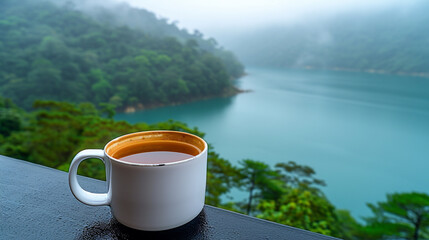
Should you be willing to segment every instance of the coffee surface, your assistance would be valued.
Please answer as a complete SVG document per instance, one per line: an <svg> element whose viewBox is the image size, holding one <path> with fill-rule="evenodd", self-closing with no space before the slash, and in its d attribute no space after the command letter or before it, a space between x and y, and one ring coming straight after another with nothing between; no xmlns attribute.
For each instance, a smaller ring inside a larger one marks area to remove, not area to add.
<svg viewBox="0 0 429 240"><path fill-rule="evenodd" d="M152 164L169 163L184 160L190 158L199 154L200 153L199 149L195 146L191 144L185 142L166 140L149 141L147 140L138 140L132 141L125 142L120 145L113 147L110 151L113 157L122 161L133 163Z"/></svg>
<svg viewBox="0 0 429 240"><path fill-rule="evenodd" d="M132 163L153 164L169 163L184 160L193 157L193 155L185 153L178 152L164 151L154 151L150 152L144 152L130 155L120 158L120 160Z"/></svg>

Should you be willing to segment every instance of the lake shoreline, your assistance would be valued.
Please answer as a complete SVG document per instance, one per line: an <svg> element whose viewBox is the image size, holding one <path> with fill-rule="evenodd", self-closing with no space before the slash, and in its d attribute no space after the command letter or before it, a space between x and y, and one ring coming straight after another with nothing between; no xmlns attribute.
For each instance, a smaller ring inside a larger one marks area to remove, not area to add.
<svg viewBox="0 0 429 240"><path fill-rule="evenodd" d="M145 104L139 103L136 105L132 106L128 106L121 108L118 112L127 114L128 113L133 113L137 111L152 109L169 106L174 106L192 102L211 99L216 98L225 98L234 96L243 93L251 92L253 90L244 89L240 89L234 86L230 89L226 91L221 94L211 95L205 96L203 97L191 98L185 101L174 102L166 103L161 103Z"/></svg>
<svg viewBox="0 0 429 240"><path fill-rule="evenodd" d="M133 113L139 111L159 108L169 106L175 106L192 102L211 99L216 98L225 98L234 96L243 93L252 92L252 89L240 89L234 86L230 89L222 93L223 94L210 95L202 97L191 98L185 101L174 102L166 103L159 103L145 104L139 103L136 105L123 107L117 112L122 113ZM420 77L425 78L429 78L429 73L421 72L392 72L384 70L376 69L365 69L343 68L339 67L325 68L320 68L312 66L306 66L302 67L277 67L280 69L316 70L324 70L336 72L346 72L365 73L385 75L402 76ZM245 72L238 78L236 80L249 75ZM258 68L267 66L252 66Z"/></svg>
<svg viewBox="0 0 429 240"><path fill-rule="evenodd" d="M429 78L429 73L423 72L391 72L386 70L380 69L364 69L344 68L339 67L325 68L319 68L311 66L307 66L303 67L293 67L290 69L295 69L316 70L326 70L340 72L355 72L366 73L377 74L388 75L407 76Z"/></svg>
<svg viewBox="0 0 429 240"><path fill-rule="evenodd" d="M257 66L253 65L250 67L255 68L271 68L283 70L318 70L323 71L344 72L365 73L398 76L407 76L416 77L429 78L429 72L393 72L381 69L365 69L347 68L339 67L321 68L309 65L305 66L267 66L263 65Z"/></svg>

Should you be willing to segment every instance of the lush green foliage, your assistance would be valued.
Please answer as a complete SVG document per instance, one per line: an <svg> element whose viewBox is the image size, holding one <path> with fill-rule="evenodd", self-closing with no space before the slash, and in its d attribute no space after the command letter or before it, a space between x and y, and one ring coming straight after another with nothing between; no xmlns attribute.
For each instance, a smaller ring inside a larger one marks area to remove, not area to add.
<svg viewBox="0 0 429 240"><path fill-rule="evenodd" d="M256 216L280 223L293 226L328 235L338 236L339 228L339 222L336 215L334 206L324 197L306 190L298 189L294 188L287 191L281 198L276 201L272 200L262 200L257 209L261 212Z"/></svg>
<svg viewBox="0 0 429 240"><path fill-rule="evenodd" d="M254 200L263 199L265 198L272 199L272 195L280 195L283 193L283 189L281 187L281 182L277 181L279 176L277 172L272 170L268 165L262 162L256 161L249 159L245 159L240 162L240 175L239 177L240 185L245 191L249 193L248 201L245 207L245 212L249 215L254 207Z"/></svg>
<svg viewBox="0 0 429 240"><path fill-rule="evenodd" d="M15 105L11 100L7 99L0 98L0 136L4 136L7 137L14 131L20 130L22 124L21 119L21 115L22 111L18 108Z"/></svg>
<svg viewBox="0 0 429 240"><path fill-rule="evenodd" d="M374 215L374 216L365 219L368 225L363 228L363 233L366 239L411 239L415 240L420 239L429 239L429 195L422 193L412 192L410 193L401 193L387 194L387 200L384 202L379 202L376 204L368 204Z"/></svg>
<svg viewBox="0 0 429 240"><path fill-rule="evenodd" d="M185 131L202 136L204 135L196 129L187 128L186 124L172 121L149 125L142 123L132 125L123 121L116 121L102 117L103 113L98 111L91 103L83 103L76 105L64 102L42 101L37 101L34 105L36 111L29 113L19 115L20 117L16 119L16 128L8 128L9 131L5 134L1 133L0 144L0 154L1 154L59 169L67 171L69 166L70 161L76 153L84 149L91 148L101 148L110 140L114 138L127 133L147 130L160 129ZM79 173L87 176L104 179L104 165L100 162L94 160L83 163ZM3 108L0 107L0 111L21 111L15 107ZM10 117L8 116L0 115L0 122L2 123Z"/></svg>
<svg viewBox="0 0 429 240"><path fill-rule="evenodd" d="M144 9L139 9L131 7L125 3L118 4L106 3L102 3L104 4L91 9L85 8L80 8L83 11L101 23L113 26L127 26L133 29L141 30L152 36L161 37L173 37L177 39L182 43L189 42L188 45L201 48L201 49L211 53L215 56L222 60L227 72L234 78L240 77L243 73L243 65L239 62L231 51L228 51L218 45L217 41L213 38L206 39L200 31L196 30L191 34L185 29L179 29L176 25L176 21L169 22L168 18L157 18L155 14ZM55 2L62 1L70 7L75 6L79 8L80 2L76 5L70 4L69 0L58 0Z"/></svg>
<svg viewBox="0 0 429 240"><path fill-rule="evenodd" d="M280 163L276 165L276 170L262 162L246 159L240 162L240 171L239 186L250 194L246 204L238 203L237 206L240 210L248 214L253 213L258 217L324 234L337 236L344 235L340 228L340 223L337 217L334 206L326 199L321 190L310 184L316 182L318 186L321 181L314 178L315 171L307 166L303 166L294 162Z"/></svg>
<svg viewBox="0 0 429 240"><path fill-rule="evenodd" d="M367 70L376 70L391 73L424 73L429 74L429 52L428 43L429 33L427 29L429 5L428 1L413 1L405 6L401 5L380 10L364 11L352 11L330 17L316 16L294 24L285 25L267 26L261 29L246 32L228 41L224 40L247 65L286 67L310 67L322 69L337 69L362 71Z"/></svg>
<svg viewBox="0 0 429 240"><path fill-rule="evenodd" d="M13 100L18 105L29 110L36 99L77 102L108 103L123 109L129 106L143 107L148 105L169 104L231 93L235 91L230 80L243 74L243 66L237 62L232 54L213 45L215 41L204 40L201 35L188 34L144 11L135 10L137 15L156 23L159 31L164 30L163 36L157 36L144 28L134 29L120 23L109 24L82 12L69 4L58 6L48 2L30 1L22 1L18 4L13 0L0 1L0 94ZM185 37L179 39L172 37L178 31ZM114 14L114 10L104 10L104 13ZM205 49L198 45L205 44Z"/></svg>
<svg viewBox="0 0 429 240"><path fill-rule="evenodd" d="M226 195L231 189L237 186L237 176L239 176L239 172L237 168L232 165L229 161L220 157L217 153L213 151L213 148L210 144L210 150L208 156L208 169L210 169L207 173L207 182L206 203L210 205L217 206L221 206L222 202L221 197Z"/></svg>

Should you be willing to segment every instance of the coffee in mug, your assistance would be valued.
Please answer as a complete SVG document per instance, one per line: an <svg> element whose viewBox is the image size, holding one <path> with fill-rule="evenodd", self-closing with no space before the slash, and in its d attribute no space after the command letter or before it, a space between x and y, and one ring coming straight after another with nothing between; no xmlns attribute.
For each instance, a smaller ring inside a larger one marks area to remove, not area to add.
<svg viewBox="0 0 429 240"><path fill-rule="evenodd" d="M188 133L172 131L149 131L129 134L117 138L106 144L104 150L84 150L77 154L70 165L69 176L69 182L71 190L75 197L84 204L96 206L109 205L113 215L118 221L129 227L141 230L154 231L166 230L180 226L190 221L200 213L204 205L206 181L207 157L207 143L199 137ZM83 190L77 181L76 175L79 162L89 158L100 158L106 166L106 179L108 187L107 193L93 193Z"/></svg>
<svg viewBox="0 0 429 240"><path fill-rule="evenodd" d="M122 161L127 162L133 163L154 164L160 164L170 162L174 162L184 160L190 158L197 155L201 152L199 148L189 143L171 140L155 140L151 141L146 141L131 143L115 150L111 153L113 157Z"/></svg>

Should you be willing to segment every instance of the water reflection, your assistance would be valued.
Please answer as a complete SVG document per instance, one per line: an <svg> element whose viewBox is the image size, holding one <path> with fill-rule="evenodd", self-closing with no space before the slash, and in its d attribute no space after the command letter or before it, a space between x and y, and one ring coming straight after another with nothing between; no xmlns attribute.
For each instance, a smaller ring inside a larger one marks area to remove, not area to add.
<svg viewBox="0 0 429 240"><path fill-rule="evenodd" d="M204 208L203 211L194 219L190 222L180 227L164 231L153 232L136 230L125 226L121 224L115 219L111 218L109 222L96 222L84 228L82 232L77 238L81 240L92 239L150 239L181 239L185 240L194 239L208 239L208 233L207 235L208 228Z"/></svg>

